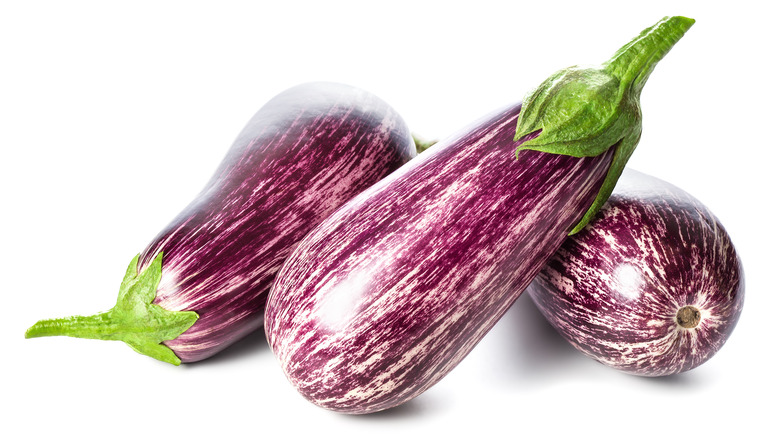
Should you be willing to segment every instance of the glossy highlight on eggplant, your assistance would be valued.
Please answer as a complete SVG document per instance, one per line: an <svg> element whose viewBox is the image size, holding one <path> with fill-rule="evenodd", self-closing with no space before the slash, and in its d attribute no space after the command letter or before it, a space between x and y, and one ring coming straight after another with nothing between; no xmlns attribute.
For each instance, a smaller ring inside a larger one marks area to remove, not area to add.
<svg viewBox="0 0 780 438"><path fill-rule="evenodd" d="M713 357L725 343L736 326L743 307L745 285L742 265L729 235L713 213L697 199L681 189L657 178L634 171L624 173L609 200L586 229L567 240L527 289L533 301L552 326L578 350L601 363L627 373L644 376L666 376L691 370Z"/></svg>
<svg viewBox="0 0 780 438"><path fill-rule="evenodd" d="M415 156L414 142L405 122L388 104L368 92L344 85L332 83L310 83L294 87L277 95L255 114L239 135L207 185L197 197L157 235L132 263L121 288L117 308L136 309L147 305L149 312L129 318L116 309L93 316L41 321L26 332L28 337L59 335L123 340L139 352L173 363L198 361L211 356L262 325L267 295L274 276L291 250L302 237L337 208ZM162 322L157 307L173 312L187 313L190 326L183 327L183 333L138 339L136 333L150 330L151 325L169 326L174 323ZM124 327L118 337L115 329L102 330L113 316L131 321L132 327ZM150 270L157 258L162 259L158 267ZM131 289L143 299L126 294Z"/></svg>

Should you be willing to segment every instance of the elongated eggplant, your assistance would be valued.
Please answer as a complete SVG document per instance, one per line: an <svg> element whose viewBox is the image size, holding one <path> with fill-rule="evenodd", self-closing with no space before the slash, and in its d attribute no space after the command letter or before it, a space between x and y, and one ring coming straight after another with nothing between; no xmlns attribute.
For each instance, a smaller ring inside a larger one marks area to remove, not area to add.
<svg viewBox="0 0 780 438"><path fill-rule="evenodd" d="M709 209L688 193L664 181L635 171L624 173L608 201L586 229L568 239L527 289L533 301L552 325L575 347L591 358L624 372L646 376L665 376L690 370L710 359L724 344L736 325L744 303L744 276L740 260L725 229Z"/></svg>
<svg viewBox="0 0 780 438"><path fill-rule="evenodd" d="M322 407L350 414L368 413L394 407L422 393L452 370L492 327L572 231L581 228L602 197L610 191L638 140L641 127L638 97L648 73L694 22L689 19L673 16L641 34L601 68L570 68L556 74L520 103L503 108L448 139L444 139L335 212L301 241L282 267L274 283L266 312L266 334L272 349L291 383L305 398Z"/></svg>
<svg viewBox="0 0 780 438"><path fill-rule="evenodd" d="M311 83L292 88L276 96L258 111L238 136L214 175L199 195L131 262L121 286L116 306L110 311L91 316L39 321L26 332L27 337L60 335L124 341L138 352L175 364L205 359L262 325L266 301L272 280L285 258L302 237L338 207L416 155L412 137L402 118L382 100L362 90L334 83Z"/></svg>

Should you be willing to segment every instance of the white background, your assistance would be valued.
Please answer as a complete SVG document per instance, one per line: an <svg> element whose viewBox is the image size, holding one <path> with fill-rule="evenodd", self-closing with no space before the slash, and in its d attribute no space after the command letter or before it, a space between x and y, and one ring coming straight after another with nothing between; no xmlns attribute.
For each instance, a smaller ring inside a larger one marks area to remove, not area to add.
<svg viewBox="0 0 780 438"><path fill-rule="evenodd" d="M474 2L218 2L83 2L4 2L0 8L0 228L2 308L2 429L26 428L22 436L80 432L84 436L256 436L276 434L343 436L440 436L464 433L511 435L645 436L745 434L776 427L778 283L777 228L778 151L777 26L767 2L529 2ZM697 196L717 214L730 233L743 260L747 281L746 306L733 336L713 359L689 373L651 380L622 374L582 356L554 333L524 295L457 369L423 395L396 409L363 417L338 415L307 403L286 381L260 331L206 362L176 367L136 354L122 343L63 338L22 339L25 329L40 318L94 313L112 307L126 264L203 186L248 118L275 94L302 81L329 80L360 86L387 100L420 135L439 139L502 104L516 101L553 71L573 64L600 63L644 28L668 14L692 16L698 22L655 70L643 92L644 135L629 167L664 178Z"/></svg>

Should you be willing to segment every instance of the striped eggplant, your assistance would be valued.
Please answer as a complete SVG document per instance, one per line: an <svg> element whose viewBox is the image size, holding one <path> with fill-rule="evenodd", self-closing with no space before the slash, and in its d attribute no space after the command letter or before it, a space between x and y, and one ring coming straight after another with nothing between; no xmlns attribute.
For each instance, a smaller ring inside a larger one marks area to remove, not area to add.
<svg viewBox="0 0 780 438"><path fill-rule="evenodd" d="M577 229L607 187L617 166L617 176L638 140L640 127L638 96L647 74L694 21L676 16L664 20L635 39L600 69L571 68L559 73L520 103L508 106L435 145L345 205L304 238L283 265L273 285L266 312L266 334L272 350L293 386L308 400L325 408L349 414L371 413L399 405L423 392L453 369L499 319L573 229ZM591 113L594 101L603 105L600 119ZM578 153L587 146L588 154Z"/></svg>
<svg viewBox="0 0 780 438"><path fill-rule="evenodd" d="M595 360L627 373L646 376L665 376L690 370L710 359L724 344L736 325L744 303L744 278L740 260L726 231L710 210L688 193L664 181L635 171L624 173L608 201L590 224L582 231L567 240L527 289L533 301L551 324L576 348Z"/></svg>
<svg viewBox="0 0 780 438"><path fill-rule="evenodd" d="M262 325L267 296L274 276L291 250L305 234L341 205L416 155L412 137L404 121L388 104L371 94L345 85L330 83L310 83L291 88L274 97L251 118L202 192L133 259L122 282L116 306L109 311L86 317L76 317L39 321L27 331L26 337L61 335L123 341L140 353L174 364L205 359Z"/></svg>

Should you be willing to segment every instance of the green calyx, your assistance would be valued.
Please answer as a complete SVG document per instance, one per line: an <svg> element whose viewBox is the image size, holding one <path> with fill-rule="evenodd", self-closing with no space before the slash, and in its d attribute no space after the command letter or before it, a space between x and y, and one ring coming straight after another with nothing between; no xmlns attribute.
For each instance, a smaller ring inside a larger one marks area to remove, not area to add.
<svg viewBox="0 0 780 438"><path fill-rule="evenodd" d="M639 99L642 89L655 66L694 23L693 19L678 16L664 18L617 51L612 58L598 67L571 67L555 73L525 97L518 119L515 142L538 131L537 136L523 142L517 149L518 155L521 150L531 150L577 157L595 157L614 147L612 164L594 202L569 234L576 234L589 223L610 195L628 160L638 144L641 134L641 112Z"/></svg>
<svg viewBox="0 0 780 438"><path fill-rule="evenodd" d="M419 136L415 134L412 134L413 141L414 141L417 154L420 154L431 147L437 143L437 140L429 140Z"/></svg>
<svg viewBox="0 0 780 438"><path fill-rule="evenodd" d="M67 336L92 339L123 341L137 352L178 366L181 361L170 348L161 342L175 339L194 324L198 318L198 314L191 311L170 311L152 303L156 296L156 291L162 275L162 260L163 256L162 251L142 273L137 272L138 254L132 259L121 284L116 305L110 310L90 316L77 316L57 319L41 320L28 329L25 334L26 338L50 336Z"/></svg>

